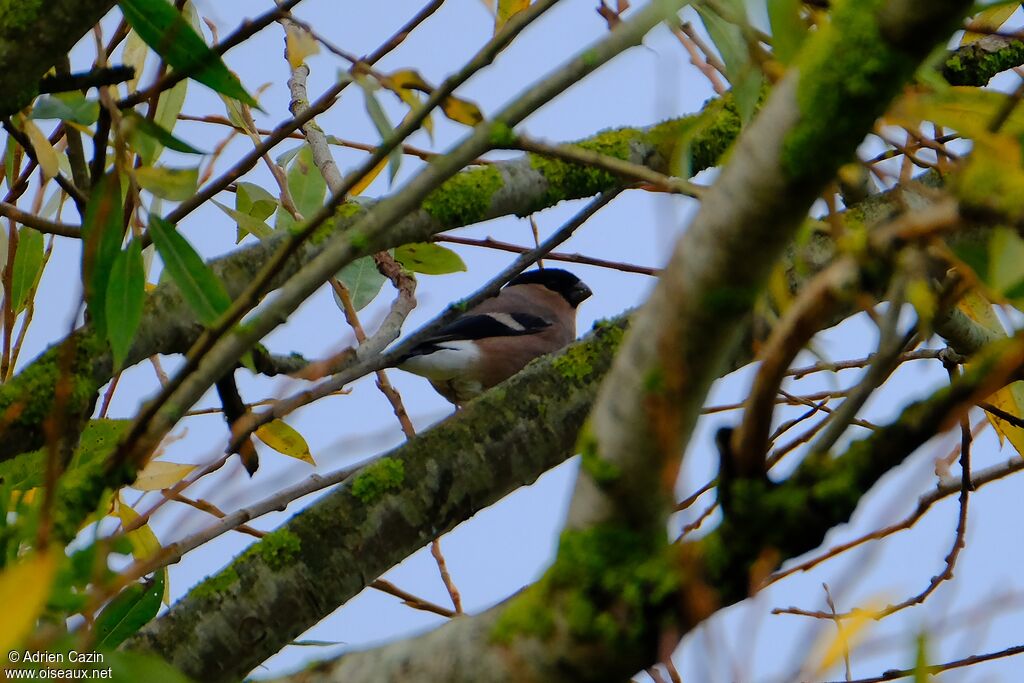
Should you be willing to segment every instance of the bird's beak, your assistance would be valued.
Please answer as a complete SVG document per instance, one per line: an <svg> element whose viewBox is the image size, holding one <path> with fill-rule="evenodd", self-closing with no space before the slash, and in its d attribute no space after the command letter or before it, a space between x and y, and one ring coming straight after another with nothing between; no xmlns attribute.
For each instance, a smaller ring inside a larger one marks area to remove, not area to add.
<svg viewBox="0 0 1024 683"><path fill-rule="evenodd" d="M571 299L574 306L577 306L588 298L593 294L591 289L580 280L571 290Z"/></svg>

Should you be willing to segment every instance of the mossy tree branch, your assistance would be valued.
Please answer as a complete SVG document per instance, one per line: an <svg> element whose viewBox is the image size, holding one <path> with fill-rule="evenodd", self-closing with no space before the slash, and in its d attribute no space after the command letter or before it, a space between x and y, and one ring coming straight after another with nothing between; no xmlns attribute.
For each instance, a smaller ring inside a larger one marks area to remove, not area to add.
<svg viewBox="0 0 1024 683"><path fill-rule="evenodd" d="M302 512L192 592L126 644L129 649L153 651L198 681L235 681L363 589L368 583L422 546L572 455L577 432L591 407L598 383L606 372L623 332L624 320L597 325L594 332L559 355L541 359L450 418L402 446Z"/></svg>
<svg viewBox="0 0 1024 683"><path fill-rule="evenodd" d="M113 0L12 0L4 3L0 20L0 109L0 117L10 116L25 107L38 92L39 82L46 72L65 58L75 44L117 3Z"/></svg>
<svg viewBox="0 0 1024 683"><path fill-rule="evenodd" d="M748 597L752 568L760 558L771 557L777 564L817 547L831 528L848 520L862 497L883 476L943 428L955 424L957 416L1018 371L1024 356L1024 344L1019 338L992 349L966 376L930 397L909 405L894 422L852 445L840 457L825 456L803 462L790 478L778 485L748 481L732 482L732 505L721 525L707 536L673 549L679 566L691 573L691 584L703 594L717 596L711 609L720 609ZM427 680L474 680L474 672L523 665L523 657L555 671L564 660L564 653L556 653L535 640L527 652L498 645L516 628L527 628L542 639L549 638L557 627L555 621L512 622L508 616L510 606L520 618L538 587L531 587L526 593L475 617L454 620L423 636L344 656L279 679L277 683L319 683L373 681L400 681L410 670ZM580 645L580 651L596 657L592 650ZM597 615L584 610L583 618Z"/></svg>

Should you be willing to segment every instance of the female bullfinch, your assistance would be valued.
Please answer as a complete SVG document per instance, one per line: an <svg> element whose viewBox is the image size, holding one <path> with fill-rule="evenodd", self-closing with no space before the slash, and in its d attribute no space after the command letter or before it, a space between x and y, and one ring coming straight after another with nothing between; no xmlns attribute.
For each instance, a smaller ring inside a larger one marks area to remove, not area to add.
<svg viewBox="0 0 1024 683"><path fill-rule="evenodd" d="M591 290L573 274L561 269L540 269L523 273L512 280L495 296L484 301L412 349L397 366L402 369L427 378L438 392L455 405L461 405L515 374L534 358L556 351L573 341L576 335L576 307L592 295Z"/></svg>

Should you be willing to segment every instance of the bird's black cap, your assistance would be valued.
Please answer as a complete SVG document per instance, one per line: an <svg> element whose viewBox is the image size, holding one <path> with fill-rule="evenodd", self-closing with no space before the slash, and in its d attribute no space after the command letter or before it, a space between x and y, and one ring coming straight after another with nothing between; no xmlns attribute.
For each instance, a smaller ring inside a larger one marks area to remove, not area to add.
<svg viewBox="0 0 1024 683"><path fill-rule="evenodd" d="M539 284L562 295L574 308L592 295L592 291L575 275L565 270L559 269L546 268L533 270L523 273L510 281L507 286L534 284Z"/></svg>

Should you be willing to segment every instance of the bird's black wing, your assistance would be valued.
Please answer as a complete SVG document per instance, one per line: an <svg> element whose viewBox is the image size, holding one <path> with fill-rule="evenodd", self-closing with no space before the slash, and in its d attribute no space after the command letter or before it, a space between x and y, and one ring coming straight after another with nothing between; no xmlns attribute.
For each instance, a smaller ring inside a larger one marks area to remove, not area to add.
<svg viewBox="0 0 1024 683"><path fill-rule="evenodd" d="M479 340L497 337L518 336L534 334L550 327L552 323L540 317L530 314L518 312L516 313L493 313L468 315L461 317L444 327L431 337L422 341L413 348L406 357L429 354L439 350L444 342L464 340Z"/></svg>

